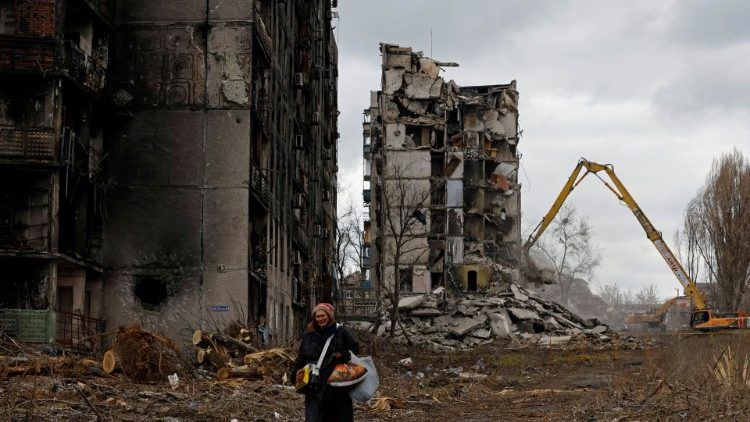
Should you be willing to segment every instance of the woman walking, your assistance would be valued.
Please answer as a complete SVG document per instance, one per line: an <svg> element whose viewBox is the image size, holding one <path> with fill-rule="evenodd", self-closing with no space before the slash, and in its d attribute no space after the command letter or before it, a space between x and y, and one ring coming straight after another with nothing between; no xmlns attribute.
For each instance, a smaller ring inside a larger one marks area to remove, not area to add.
<svg viewBox="0 0 750 422"><path fill-rule="evenodd" d="M319 372L319 384L308 386L305 392L305 408L306 422L324 422L331 421L342 422L353 421L353 410L352 401L348 394L347 389L328 385L327 381L336 364L350 361L351 353L359 354L359 345L345 328L335 322L334 307L327 303L320 303L313 309L312 320L308 323L293 370L293 375L307 364L317 363L327 340L331 336L331 341L323 359Z"/></svg>

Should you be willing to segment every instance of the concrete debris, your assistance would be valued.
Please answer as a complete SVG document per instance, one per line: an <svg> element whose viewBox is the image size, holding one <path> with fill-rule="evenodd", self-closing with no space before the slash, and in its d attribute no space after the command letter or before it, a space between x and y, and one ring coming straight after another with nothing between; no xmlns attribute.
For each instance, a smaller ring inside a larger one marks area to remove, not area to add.
<svg viewBox="0 0 750 422"><path fill-rule="evenodd" d="M606 326L602 325L599 325L590 330L592 331L592 332L597 334L601 334L607 331L608 328Z"/></svg>
<svg viewBox="0 0 750 422"><path fill-rule="evenodd" d="M420 305L424 301L425 297L423 294L419 296L411 296L402 298L399 300L398 307L400 310L404 310L413 309Z"/></svg>
<svg viewBox="0 0 750 422"><path fill-rule="evenodd" d="M458 293L440 288L430 293L401 299L399 306L402 321L395 331L394 342L409 342L440 351L465 350L499 340L519 342L534 346L561 346L584 341L606 347L613 342L613 336L608 327L595 320L584 320L557 303L539 297L522 287L511 269L496 263L486 262L481 264L490 267L493 275L491 284L484 293ZM390 335L390 322L388 312L384 312L376 335L385 337ZM638 347L637 343L627 339L626 344Z"/></svg>

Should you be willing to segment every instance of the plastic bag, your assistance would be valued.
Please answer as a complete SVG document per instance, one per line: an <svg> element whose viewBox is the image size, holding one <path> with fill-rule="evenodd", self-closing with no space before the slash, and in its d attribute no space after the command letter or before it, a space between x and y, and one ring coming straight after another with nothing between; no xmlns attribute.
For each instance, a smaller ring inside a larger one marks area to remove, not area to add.
<svg viewBox="0 0 750 422"><path fill-rule="evenodd" d="M328 379L328 383L332 386L339 387L351 386L362 381L368 369L362 365L351 362L342 363L335 365L333 372Z"/></svg>
<svg viewBox="0 0 750 422"><path fill-rule="evenodd" d="M353 386L348 392L352 399L358 402L366 402L372 398L373 398L379 386L379 378L372 358L368 356L362 357L358 357L352 353L350 362L355 364L364 366L367 370L366 374L362 377L362 381Z"/></svg>

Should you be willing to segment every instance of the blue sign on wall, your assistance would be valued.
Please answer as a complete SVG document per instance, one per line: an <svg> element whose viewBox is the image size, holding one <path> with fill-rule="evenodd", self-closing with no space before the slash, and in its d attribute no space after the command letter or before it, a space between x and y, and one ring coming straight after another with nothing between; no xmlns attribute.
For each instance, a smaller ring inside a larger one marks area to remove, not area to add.
<svg viewBox="0 0 750 422"><path fill-rule="evenodd" d="M229 305L212 305L210 308L211 311L222 312L228 312L229 310Z"/></svg>

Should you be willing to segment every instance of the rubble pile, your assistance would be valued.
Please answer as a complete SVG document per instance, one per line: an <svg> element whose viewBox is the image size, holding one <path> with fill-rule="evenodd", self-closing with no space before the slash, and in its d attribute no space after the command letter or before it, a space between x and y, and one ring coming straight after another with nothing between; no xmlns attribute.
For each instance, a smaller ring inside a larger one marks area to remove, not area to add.
<svg viewBox="0 0 750 422"><path fill-rule="evenodd" d="M607 326L594 319L583 319L569 311L558 303L544 299L520 286L518 272L493 263L495 278L485 292L453 295L441 287L428 294L404 297L399 302L400 323L396 325L394 338L399 342L410 342L443 351L461 350L490 343L496 338L532 344L557 346L580 341L605 344L612 341L612 333ZM388 336L391 328L391 322L387 313L382 316L377 332L378 336Z"/></svg>

